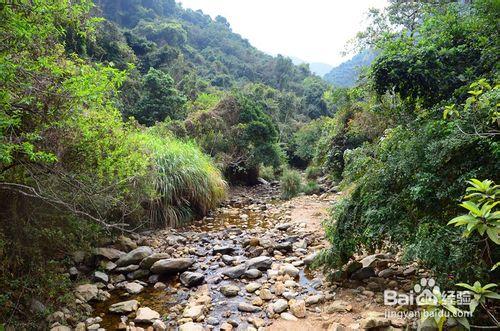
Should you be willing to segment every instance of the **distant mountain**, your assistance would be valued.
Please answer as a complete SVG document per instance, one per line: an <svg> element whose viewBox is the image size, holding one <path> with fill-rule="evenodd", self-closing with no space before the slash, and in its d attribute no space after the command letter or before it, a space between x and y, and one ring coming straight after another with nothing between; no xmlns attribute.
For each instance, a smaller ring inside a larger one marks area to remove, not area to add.
<svg viewBox="0 0 500 331"><path fill-rule="evenodd" d="M358 79L359 75L361 69L367 67L371 64L374 59L376 55L373 51L367 50L369 51L364 51L356 55L349 60L332 69L331 71L324 75L324 79L329 82L335 86L340 87L354 87Z"/></svg>
<svg viewBox="0 0 500 331"><path fill-rule="evenodd" d="M290 58L295 65L299 65L305 63L309 64L310 71L322 77L331 70L333 69L333 66L325 63L321 63L317 62L308 63L308 62L296 57L290 57Z"/></svg>

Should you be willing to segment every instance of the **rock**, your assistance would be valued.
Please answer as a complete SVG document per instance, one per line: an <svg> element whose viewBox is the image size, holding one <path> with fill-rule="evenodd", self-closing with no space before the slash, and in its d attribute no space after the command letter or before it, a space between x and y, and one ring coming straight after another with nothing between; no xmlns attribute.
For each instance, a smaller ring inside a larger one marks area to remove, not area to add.
<svg viewBox="0 0 500 331"><path fill-rule="evenodd" d="M245 264L241 264L236 266L227 268L222 271L222 274L234 279L241 277L245 272L247 268Z"/></svg>
<svg viewBox="0 0 500 331"><path fill-rule="evenodd" d="M219 324L220 323L218 319L214 317L208 317L206 320L207 324L212 325L214 326Z"/></svg>
<svg viewBox="0 0 500 331"><path fill-rule="evenodd" d="M185 323L179 326L179 331L204 331L204 329L202 325L197 323L189 322L187 323Z"/></svg>
<svg viewBox="0 0 500 331"><path fill-rule="evenodd" d="M86 331L87 329L86 324L84 322L80 322L76 325L75 330L76 331Z"/></svg>
<svg viewBox="0 0 500 331"><path fill-rule="evenodd" d="M220 254L229 254L233 252L234 251L234 247L232 246L223 246L218 245L214 246L212 251L213 253L213 255Z"/></svg>
<svg viewBox="0 0 500 331"><path fill-rule="evenodd" d="M94 279L99 282L107 283L109 282L109 278L107 274L103 272L99 271L95 271L94 274Z"/></svg>
<svg viewBox="0 0 500 331"><path fill-rule="evenodd" d="M45 305L38 300L34 299L30 299L29 304L29 311L34 314L44 314L46 310L46 309Z"/></svg>
<svg viewBox="0 0 500 331"><path fill-rule="evenodd" d="M291 299L289 303L291 313L296 317L299 318L304 318L306 315L306 304L304 300L299 300Z"/></svg>
<svg viewBox="0 0 500 331"><path fill-rule="evenodd" d="M238 304L238 309L239 311L253 313L261 311L261 308L257 306L252 305L244 302L242 302Z"/></svg>
<svg viewBox="0 0 500 331"><path fill-rule="evenodd" d="M225 322L223 323L222 323L220 327L220 331L229 331L233 330L233 325L229 324L231 323Z"/></svg>
<svg viewBox="0 0 500 331"><path fill-rule="evenodd" d="M115 272L122 273L129 273L138 270L140 268L139 265L135 264L133 264L126 266L117 268L116 267Z"/></svg>
<svg viewBox="0 0 500 331"><path fill-rule="evenodd" d="M97 248L95 252L95 255L103 257L111 261L119 260L118 259L126 254L125 252L109 247L100 247L102 248Z"/></svg>
<svg viewBox="0 0 500 331"><path fill-rule="evenodd" d="M348 302L341 300L335 300L326 307L326 312L328 313L341 312L348 312L352 310L352 304L351 306Z"/></svg>
<svg viewBox="0 0 500 331"><path fill-rule="evenodd" d="M204 275L200 273L195 272L191 272L185 271L187 272L183 272L180 276L180 281L183 285L187 287L191 287L199 285L203 283L204 281Z"/></svg>
<svg viewBox="0 0 500 331"><path fill-rule="evenodd" d="M189 305L184 309L182 317L183 316L185 318L191 318L191 319L196 321L197 320L203 315L204 307L203 305Z"/></svg>
<svg viewBox="0 0 500 331"><path fill-rule="evenodd" d="M160 318L160 314L157 312L147 307L142 307L137 310L136 316L134 320L134 322L141 323L153 323L153 320L158 319Z"/></svg>
<svg viewBox="0 0 500 331"><path fill-rule="evenodd" d="M117 242L116 242L119 247L127 251L129 251L137 248L137 244L132 240L129 238L125 236L122 235L117 238Z"/></svg>
<svg viewBox="0 0 500 331"><path fill-rule="evenodd" d="M254 282L252 282L248 284L247 283L246 288L245 286L247 292L252 293L259 289L262 285L260 283Z"/></svg>
<svg viewBox="0 0 500 331"><path fill-rule="evenodd" d="M313 295L306 298L305 301L305 302L307 306L317 304L323 302L325 298L324 295L320 294L316 294L318 295Z"/></svg>
<svg viewBox="0 0 500 331"><path fill-rule="evenodd" d="M300 270L291 264L285 264L282 268L283 273L290 276L294 278L298 276L300 272Z"/></svg>
<svg viewBox="0 0 500 331"><path fill-rule="evenodd" d="M80 273L78 269L74 266L70 268L69 271L70 278L73 280L77 278Z"/></svg>
<svg viewBox="0 0 500 331"><path fill-rule="evenodd" d="M152 265L156 262L160 260L166 259L170 257L170 255L165 253L152 253L154 254L148 256L141 261L139 265L141 269L150 269Z"/></svg>
<svg viewBox="0 0 500 331"><path fill-rule="evenodd" d="M343 325L339 323L334 322L329 326L327 331L348 331L353 330L349 328L349 329L347 328Z"/></svg>
<svg viewBox="0 0 500 331"><path fill-rule="evenodd" d="M61 324L66 322L65 314L61 311L57 311L51 314L46 318L49 323L54 323L56 322Z"/></svg>
<svg viewBox="0 0 500 331"><path fill-rule="evenodd" d="M160 260L156 262L152 265L150 269L152 273L159 274L168 274L180 272L184 271L191 267L194 262L191 258L173 258L167 259Z"/></svg>
<svg viewBox="0 0 500 331"><path fill-rule="evenodd" d="M360 328L363 329L372 329L386 327L390 325L390 320L384 317L384 313L374 312L367 312L364 314L366 318L363 318L360 322Z"/></svg>
<svg viewBox="0 0 500 331"><path fill-rule="evenodd" d="M298 319L293 315L289 313L284 312L280 314L281 318L288 321L298 321Z"/></svg>
<svg viewBox="0 0 500 331"><path fill-rule="evenodd" d="M276 226L276 230L277 229L281 231L285 231L287 230L291 227L291 223L281 223L283 224L279 224Z"/></svg>
<svg viewBox="0 0 500 331"><path fill-rule="evenodd" d="M146 277L150 274L149 270L141 269L139 269L127 274L127 278L133 280L141 279Z"/></svg>
<svg viewBox="0 0 500 331"><path fill-rule="evenodd" d="M288 303L286 300L282 299L278 299L277 301L272 304L272 308L274 312L279 314L280 313L285 311L288 307Z"/></svg>
<svg viewBox="0 0 500 331"><path fill-rule="evenodd" d="M260 256L247 260L246 263L247 269L258 269L263 271L268 269L271 268L272 263L272 259L270 257L266 256Z"/></svg>
<svg viewBox="0 0 500 331"><path fill-rule="evenodd" d="M130 294L137 294L141 292L144 288L143 286L135 282L130 282L132 283L126 283L124 287L126 291Z"/></svg>
<svg viewBox="0 0 500 331"><path fill-rule="evenodd" d="M314 253L313 253L305 257L303 261L306 266L308 266L312 264L315 259L318 255L318 253L316 252Z"/></svg>
<svg viewBox="0 0 500 331"><path fill-rule="evenodd" d="M271 292L269 289L261 289L259 295L259 296L262 300L266 300L266 301L274 299L275 297Z"/></svg>
<svg viewBox="0 0 500 331"><path fill-rule="evenodd" d="M256 279L261 277L262 276L262 272L260 270L256 269L249 269L245 271L244 276L251 279Z"/></svg>
<svg viewBox="0 0 500 331"><path fill-rule="evenodd" d="M286 241L285 242L279 243L275 245L274 249L283 253L287 253L293 251L293 246L292 242Z"/></svg>
<svg viewBox="0 0 500 331"><path fill-rule="evenodd" d="M133 264L137 264L143 260L145 258L153 254L153 253L152 249L148 246L141 246L120 257L116 262L117 267L122 267L127 266Z"/></svg>
<svg viewBox="0 0 500 331"><path fill-rule="evenodd" d="M410 267L406 268L403 272L403 274L405 277L410 276L416 273L416 269L413 267Z"/></svg>
<svg viewBox="0 0 500 331"><path fill-rule="evenodd" d="M355 261L351 261L346 265L345 270L348 276L350 276L357 271L363 267L363 265L361 262Z"/></svg>
<svg viewBox="0 0 500 331"><path fill-rule="evenodd" d="M238 295L240 289L238 286L232 285L223 285L225 286L221 286L220 291L224 296L229 297L233 297Z"/></svg>
<svg viewBox="0 0 500 331"><path fill-rule="evenodd" d="M75 292L76 296L81 298L86 302L90 301L97 298L98 293L98 289L96 285L94 284L84 284L76 287Z"/></svg>
<svg viewBox="0 0 500 331"><path fill-rule="evenodd" d="M139 306L139 302L136 300L130 300L128 301L119 302L114 304L113 304L109 307L109 311L113 313L129 313L133 312L137 310Z"/></svg>
<svg viewBox="0 0 500 331"><path fill-rule="evenodd" d="M354 280L362 280L367 279L371 277L375 277L376 275L373 267L363 267L352 274L350 278Z"/></svg>
<svg viewBox="0 0 500 331"><path fill-rule="evenodd" d="M165 331L167 330L167 326L166 325L162 320L158 319L154 321L152 326L154 331Z"/></svg>
<svg viewBox="0 0 500 331"><path fill-rule="evenodd" d="M383 259L389 259L391 258L390 255L384 254L375 254L367 256L360 261L362 263L363 267L375 267L378 261L382 260Z"/></svg>
<svg viewBox="0 0 500 331"><path fill-rule="evenodd" d="M386 278L393 276L395 274L395 270L391 269L390 267L379 272L378 275L379 277Z"/></svg>
<svg viewBox="0 0 500 331"><path fill-rule="evenodd" d="M270 185L270 183L266 180L260 177L258 179L257 177L257 182L262 185Z"/></svg>
<svg viewBox="0 0 500 331"><path fill-rule="evenodd" d="M61 325L58 325L53 327L49 330L52 331L71 331L73 330L69 327Z"/></svg>

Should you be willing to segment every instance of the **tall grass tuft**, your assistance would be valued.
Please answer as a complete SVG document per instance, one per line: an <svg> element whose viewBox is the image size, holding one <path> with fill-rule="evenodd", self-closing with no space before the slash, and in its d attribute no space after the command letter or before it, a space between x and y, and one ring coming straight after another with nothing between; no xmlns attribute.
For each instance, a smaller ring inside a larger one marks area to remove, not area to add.
<svg viewBox="0 0 500 331"><path fill-rule="evenodd" d="M280 178L281 188L281 195L283 199L290 199L296 196L300 193L302 185L301 180L301 176L299 172L295 170L285 170Z"/></svg>
<svg viewBox="0 0 500 331"><path fill-rule="evenodd" d="M209 156L205 155L194 143L180 141L172 138L167 140L163 147L155 153L154 162L155 171L153 177L154 187L158 195L153 204L151 218L153 222L158 223L162 222L169 226L178 226L196 214L204 214L216 206L225 197L227 185L220 172L212 162Z"/></svg>

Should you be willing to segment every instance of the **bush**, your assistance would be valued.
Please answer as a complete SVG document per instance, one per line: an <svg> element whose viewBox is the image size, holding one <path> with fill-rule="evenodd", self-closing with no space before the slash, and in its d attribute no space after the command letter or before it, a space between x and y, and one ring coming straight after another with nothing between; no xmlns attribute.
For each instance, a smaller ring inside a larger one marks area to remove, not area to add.
<svg viewBox="0 0 500 331"><path fill-rule="evenodd" d="M306 169L305 174L307 179L316 179L322 175L322 171L320 167L312 165L311 165Z"/></svg>
<svg viewBox="0 0 500 331"><path fill-rule="evenodd" d="M262 164L259 170L259 176L264 179L268 181L272 181L276 179L275 171L274 167L270 166L264 166Z"/></svg>
<svg viewBox="0 0 500 331"><path fill-rule="evenodd" d="M281 187L281 195L283 199L290 199L296 196L300 193L302 184L301 183L301 176L299 172L295 170L285 170L282 175L280 179Z"/></svg>
<svg viewBox="0 0 500 331"><path fill-rule="evenodd" d="M308 195L316 194L320 193L321 190L320 187L316 181L308 181L307 183L302 189L303 192Z"/></svg>

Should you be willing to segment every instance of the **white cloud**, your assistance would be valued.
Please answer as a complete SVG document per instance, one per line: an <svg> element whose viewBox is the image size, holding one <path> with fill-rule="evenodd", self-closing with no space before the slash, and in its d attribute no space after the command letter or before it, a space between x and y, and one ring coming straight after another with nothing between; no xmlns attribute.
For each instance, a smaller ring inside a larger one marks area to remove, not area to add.
<svg viewBox="0 0 500 331"><path fill-rule="evenodd" d="M354 37L356 33L362 29L368 8L373 7L381 8L386 4L387 0L352 0L348 1L332 0L192 0L180 0L184 8L199 9L213 17L220 15L226 17L230 23L234 32L239 33L256 47L270 54L281 54L297 57L309 62L323 62L335 65L342 62L343 58L341 54L347 41Z"/></svg>

